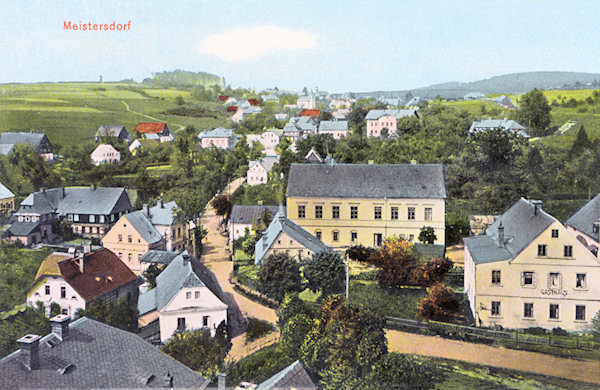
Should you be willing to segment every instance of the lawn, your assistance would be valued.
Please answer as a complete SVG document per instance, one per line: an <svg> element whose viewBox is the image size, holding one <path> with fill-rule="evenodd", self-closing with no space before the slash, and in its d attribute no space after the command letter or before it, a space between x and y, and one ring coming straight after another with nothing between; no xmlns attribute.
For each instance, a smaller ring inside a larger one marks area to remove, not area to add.
<svg viewBox="0 0 600 390"><path fill-rule="evenodd" d="M399 289L388 287L383 287L374 281L368 281L350 280L349 299L351 304L363 305L382 317L396 317L408 319L417 319L417 308L419 300L426 295L426 289L408 287Z"/></svg>

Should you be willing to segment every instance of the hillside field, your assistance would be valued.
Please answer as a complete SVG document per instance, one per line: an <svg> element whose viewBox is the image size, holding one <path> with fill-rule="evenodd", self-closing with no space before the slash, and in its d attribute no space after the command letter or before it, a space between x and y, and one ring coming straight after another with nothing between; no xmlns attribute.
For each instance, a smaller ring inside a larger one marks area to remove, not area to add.
<svg viewBox="0 0 600 390"><path fill-rule="evenodd" d="M227 125L228 118L202 118L161 114L166 110L176 107L175 99L180 96L187 102L192 102L190 92L172 89L146 88L137 84L101 83L41 83L37 84L0 84L0 132L11 131L27 131L36 130L45 131L50 141L54 146L67 147L91 140L95 134L99 126L105 124L118 125L123 124L131 134L137 122L166 122L175 134L189 124L201 130ZM216 109L217 103L202 102L203 106Z"/></svg>

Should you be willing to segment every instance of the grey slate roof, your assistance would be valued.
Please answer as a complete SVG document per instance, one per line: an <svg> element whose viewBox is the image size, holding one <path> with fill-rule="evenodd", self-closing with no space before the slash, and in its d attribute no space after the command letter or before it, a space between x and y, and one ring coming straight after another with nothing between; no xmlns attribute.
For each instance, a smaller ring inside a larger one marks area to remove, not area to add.
<svg viewBox="0 0 600 390"><path fill-rule="evenodd" d="M257 264L262 261L266 253L282 232L286 234L314 253L331 250L330 248L306 230L287 218L283 212L278 212L274 217L271 223L262 236L255 245L255 261Z"/></svg>
<svg viewBox="0 0 600 390"><path fill-rule="evenodd" d="M567 220L565 224L572 227L595 239L598 243L599 234L593 232L593 224L600 222L600 193L587 203L578 211Z"/></svg>
<svg viewBox="0 0 600 390"><path fill-rule="evenodd" d="M155 250L149 250L140 257L139 261L143 263L153 264L168 265L179 253L171 251Z"/></svg>
<svg viewBox="0 0 600 390"><path fill-rule="evenodd" d="M392 109L390 110L370 110L365 117L365 120L376 120L383 116L387 116L387 115L395 117L397 120L403 117L416 116L418 117L417 110L411 109Z"/></svg>
<svg viewBox="0 0 600 390"><path fill-rule="evenodd" d="M6 187L1 183L0 184L0 199L4 199L12 197L14 197L14 194Z"/></svg>
<svg viewBox="0 0 600 390"><path fill-rule="evenodd" d="M101 125L97 131L95 138L102 137L117 137L124 140L129 140L131 135L127 131L123 125Z"/></svg>
<svg viewBox="0 0 600 390"><path fill-rule="evenodd" d="M486 263L507 260L514 258L545 230L553 223L557 221L556 219L541 209L536 213L534 212L535 208L532 202L522 198L486 229L485 235L470 237L464 239L464 243L475 263ZM499 243L498 228L501 223L504 228L504 244Z"/></svg>
<svg viewBox="0 0 600 390"><path fill-rule="evenodd" d="M227 129L219 127L212 130L208 131L201 132L198 136L199 139L206 138L229 138L233 136L233 130L231 129Z"/></svg>
<svg viewBox="0 0 600 390"><path fill-rule="evenodd" d="M326 131L348 131L348 121L338 120L340 121L325 121L325 120L320 122L319 127L319 132Z"/></svg>
<svg viewBox="0 0 600 390"><path fill-rule="evenodd" d="M24 222L14 221L7 230L4 235L7 236L27 236L32 233L39 230L40 222Z"/></svg>
<svg viewBox="0 0 600 390"><path fill-rule="evenodd" d="M151 219L152 224L157 225L172 225L175 220L175 214L174 212L177 207L176 201L167 202L163 202L160 199L155 206L149 208Z"/></svg>
<svg viewBox="0 0 600 390"><path fill-rule="evenodd" d="M132 209L130 201L124 188L100 187L94 189L90 187L65 187L63 196L63 188L55 188L36 192L31 194L22 202L18 212L33 212L42 214L53 212L57 212L62 215L71 214L90 214L107 215L118 212L125 212Z"/></svg>
<svg viewBox="0 0 600 390"><path fill-rule="evenodd" d="M148 244L152 244L160 241L163 237L160 233L149 220L143 211L136 211L123 216L130 222L133 227L142 237Z"/></svg>
<svg viewBox="0 0 600 390"><path fill-rule="evenodd" d="M274 164L279 162L279 156L264 156L259 160L255 161L251 161L249 164L249 169L257 163L260 163L269 173L272 169Z"/></svg>
<svg viewBox="0 0 600 390"><path fill-rule="evenodd" d="M287 192L287 196L315 197L354 198L445 198L446 195L443 166L438 164L397 164L391 165L369 164L292 164L290 171Z"/></svg>
<svg viewBox="0 0 600 390"><path fill-rule="evenodd" d="M257 390L280 390L287 389L310 390L317 390L318 387L313 380L302 363L298 360L258 385Z"/></svg>
<svg viewBox="0 0 600 390"><path fill-rule="evenodd" d="M123 389L146 388L164 388L164 378L168 373L173 376L173 388L186 388L203 389L208 386L209 380L170 357L136 335L113 327L88 318L84 317L70 324L68 337L62 342L54 333L43 337L39 342L40 368L36 370L27 370L20 361L21 350L16 351L0 360L0 388L5 389L25 388L30 389L80 389L103 388ZM59 372L68 365L74 365L63 373ZM53 348L48 345L48 340L57 343Z"/></svg>
<svg viewBox="0 0 600 390"><path fill-rule="evenodd" d="M13 144L0 144L0 155L9 155L13 149L15 145Z"/></svg>
<svg viewBox="0 0 600 390"><path fill-rule="evenodd" d="M45 133L41 132L5 132L0 134L0 144L15 144L22 143L26 144L30 146L35 150L41 143L45 136Z"/></svg>
<svg viewBox="0 0 600 390"><path fill-rule="evenodd" d="M470 133L481 131L496 129L501 129L505 131L510 131L524 136L528 136L528 132L526 128L517 122L513 120L501 119L484 119L484 120L473 122L469 130Z"/></svg>
<svg viewBox="0 0 600 390"><path fill-rule="evenodd" d="M278 206L264 205L233 205L230 219L231 223L247 224L251 224L256 222L262 213L267 210L271 213L271 217L276 215L278 211Z"/></svg>
<svg viewBox="0 0 600 390"><path fill-rule="evenodd" d="M183 256L189 256L187 251L185 251L175 257L165 269L160 273L156 279L156 287L139 296L138 303L139 316L154 310L162 310L183 287L207 287L222 301L222 292L214 274L201 264L190 256L186 262Z"/></svg>

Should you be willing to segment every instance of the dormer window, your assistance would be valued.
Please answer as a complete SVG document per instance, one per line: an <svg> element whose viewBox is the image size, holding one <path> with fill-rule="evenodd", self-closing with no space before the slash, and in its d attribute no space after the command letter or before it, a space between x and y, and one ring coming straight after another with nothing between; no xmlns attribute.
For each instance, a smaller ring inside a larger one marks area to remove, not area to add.
<svg viewBox="0 0 600 390"><path fill-rule="evenodd" d="M597 223L594 223L592 229L593 233L599 233L600 229L600 224L599 222L595 222Z"/></svg>

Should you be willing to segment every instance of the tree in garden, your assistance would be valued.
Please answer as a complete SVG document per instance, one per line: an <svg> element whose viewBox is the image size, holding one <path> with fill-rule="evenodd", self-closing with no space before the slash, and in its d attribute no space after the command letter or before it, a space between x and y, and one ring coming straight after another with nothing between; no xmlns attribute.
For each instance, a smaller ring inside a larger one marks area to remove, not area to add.
<svg viewBox="0 0 600 390"><path fill-rule="evenodd" d="M224 323L220 324L214 337L211 336L211 331L206 328L180 332L175 334L163 347L162 351L187 366L191 369L199 372L202 376L212 377L222 365L227 354L231 346L231 342L226 334Z"/></svg>
<svg viewBox="0 0 600 390"><path fill-rule="evenodd" d="M281 333L280 340L283 350L290 356L297 358L299 357L300 349L308 333L310 332L314 325L314 319L307 315L300 313L302 314L297 314L288 319L281 329Z"/></svg>
<svg viewBox="0 0 600 390"><path fill-rule="evenodd" d="M164 270L164 266L162 265L151 264L143 273L144 278L145 278L148 283L148 290L152 289L156 287L156 279L159 274Z"/></svg>
<svg viewBox="0 0 600 390"><path fill-rule="evenodd" d="M54 317L55 316L61 314L61 306L57 303L55 302L51 302L50 307L50 317Z"/></svg>
<svg viewBox="0 0 600 390"><path fill-rule="evenodd" d="M571 156L580 154L586 149L591 149L593 146L592 142L589 139L585 128L582 124L578 131L577 135L569 152Z"/></svg>
<svg viewBox="0 0 600 390"><path fill-rule="evenodd" d="M442 284L436 284L427 289L428 295L420 300L418 307L418 315L422 318L429 320L442 321L449 321L457 316L459 305L456 297L452 290Z"/></svg>
<svg viewBox="0 0 600 390"><path fill-rule="evenodd" d="M413 244L397 236L392 236L385 240L379 250L373 253L366 262L379 267L378 274L378 281L382 284L394 286L400 286L408 284L410 280L411 273L416 263L417 257L413 248Z"/></svg>
<svg viewBox="0 0 600 390"><path fill-rule="evenodd" d="M591 333L596 339L600 339L600 311L598 311L591 321L591 325L590 330Z"/></svg>
<svg viewBox="0 0 600 390"><path fill-rule="evenodd" d="M59 238L62 242L67 241L74 239L76 235L73 231L72 224L68 219L64 218L65 219L61 219L58 225L58 234Z"/></svg>
<svg viewBox="0 0 600 390"><path fill-rule="evenodd" d="M337 253L333 251L315 253L306 262L303 271L304 277L308 280L307 287L314 292L321 291L322 297L343 291L345 284L345 266L342 257Z"/></svg>
<svg viewBox="0 0 600 390"><path fill-rule="evenodd" d="M545 136L551 121L551 108L543 92L537 89L530 90L530 92L523 94L519 100L519 108L517 112L517 119L522 125L528 127L532 136Z"/></svg>
<svg viewBox="0 0 600 390"><path fill-rule="evenodd" d="M435 365L427 362L417 362L415 359L399 353L388 353L386 357L378 361L366 379L360 384L360 388L366 390L377 390L381 389L398 390L425 390L434 389L436 384L441 382L444 378L444 376L440 369Z"/></svg>
<svg viewBox="0 0 600 390"><path fill-rule="evenodd" d="M368 260L377 250L373 248L362 246L364 245L357 245L349 248L346 252L349 259L356 261L363 262L367 262Z"/></svg>
<svg viewBox="0 0 600 390"><path fill-rule="evenodd" d="M412 277L412 284L424 286L429 286L441 282L446 275L453 269L453 262L447 258L441 257L435 257L418 267L414 269Z"/></svg>
<svg viewBox="0 0 600 390"><path fill-rule="evenodd" d="M300 299L297 292L296 292L286 294L277 311L278 319L277 323L280 328L284 326L288 321L291 318L296 315L303 315L307 316L311 318L315 316L312 309L304 300Z"/></svg>
<svg viewBox="0 0 600 390"><path fill-rule="evenodd" d="M134 333L138 332L138 314L137 305L135 301L128 302L124 297L120 297L115 303L107 300L94 300L88 303L86 309L79 310L76 314L76 318L86 317L91 318L96 320L118 328Z"/></svg>
<svg viewBox="0 0 600 390"><path fill-rule="evenodd" d="M298 262L285 253L277 253L269 256L261 262L257 273L258 279L258 289L267 296L275 300L280 301L284 298L285 294L289 292L298 292L302 291L302 279Z"/></svg>
<svg viewBox="0 0 600 390"><path fill-rule="evenodd" d="M224 194L219 194L212 200L211 205L216 209L216 214L225 218L228 219L232 209L232 204L228 195Z"/></svg>
<svg viewBox="0 0 600 390"><path fill-rule="evenodd" d="M429 226L425 226L423 227L422 227L419 234L418 239L421 243L430 244L434 244L435 240L437 240L437 237L433 228L433 227Z"/></svg>

